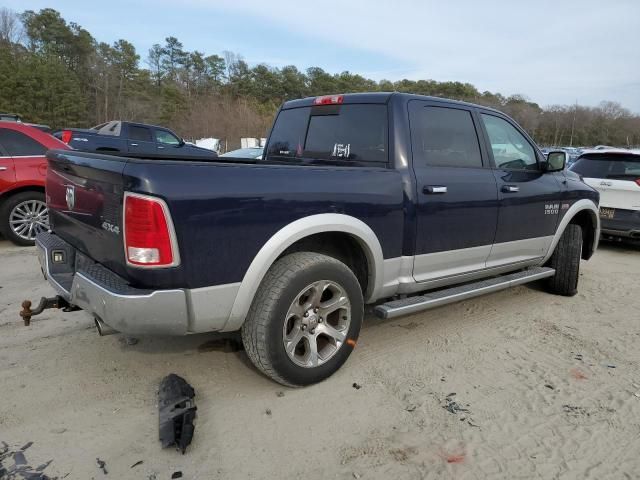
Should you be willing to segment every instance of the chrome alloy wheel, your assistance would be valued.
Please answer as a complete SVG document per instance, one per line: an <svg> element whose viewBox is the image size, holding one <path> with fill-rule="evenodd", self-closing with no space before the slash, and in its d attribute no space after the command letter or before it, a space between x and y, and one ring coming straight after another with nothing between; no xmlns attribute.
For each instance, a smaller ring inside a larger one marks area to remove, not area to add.
<svg viewBox="0 0 640 480"><path fill-rule="evenodd" d="M295 298L288 310L283 327L283 341L285 350L288 356L296 365L307 368L312 368L322 365L334 356L346 341L351 319L351 303L343 287L333 281L321 280L313 283L301 291Z"/></svg>
<svg viewBox="0 0 640 480"><path fill-rule="evenodd" d="M23 240L34 241L37 234L49 230L49 220L47 207L44 201L36 200L27 200L16 205L9 214L9 226L14 233Z"/></svg>

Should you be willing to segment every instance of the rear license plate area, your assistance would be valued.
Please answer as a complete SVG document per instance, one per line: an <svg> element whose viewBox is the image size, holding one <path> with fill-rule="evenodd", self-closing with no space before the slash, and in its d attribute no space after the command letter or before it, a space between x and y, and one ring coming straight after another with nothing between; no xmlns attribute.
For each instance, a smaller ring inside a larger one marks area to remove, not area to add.
<svg viewBox="0 0 640 480"><path fill-rule="evenodd" d="M601 207L600 210L600 217L604 219L613 219L615 215L615 209L611 208Z"/></svg>

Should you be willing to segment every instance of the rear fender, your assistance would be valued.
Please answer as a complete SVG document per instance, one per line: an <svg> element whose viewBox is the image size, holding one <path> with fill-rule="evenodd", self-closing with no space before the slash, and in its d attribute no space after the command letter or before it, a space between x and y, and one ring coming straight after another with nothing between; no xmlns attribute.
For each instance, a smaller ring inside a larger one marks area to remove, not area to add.
<svg viewBox="0 0 640 480"><path fill-rule="evenodd" d="M383 280L383 255L381 246L377 237L371 228L359 219L348 215L328 213L305 217L287 225L271 237L258 253L250 265L240 285L228 320L223 329L225 331L231 331L239 329L247 315L256 292L269 268L285 250L296 242L311 235L330 232L341 232L350 234L358 240L366 254L369 270L369 287L365 297L365 301L370 298L376 298L382 288Z"/></svg>

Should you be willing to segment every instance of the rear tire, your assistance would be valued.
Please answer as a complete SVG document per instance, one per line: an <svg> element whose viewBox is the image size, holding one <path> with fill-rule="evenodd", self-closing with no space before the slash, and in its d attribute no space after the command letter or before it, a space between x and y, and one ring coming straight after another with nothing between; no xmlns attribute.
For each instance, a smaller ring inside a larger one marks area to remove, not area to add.
<svg viewBox="0 0 640 480"><path fill-rule="evenodd" d="M352 271L343 263L329 256L310 252L297 252L281 258L270 268L257 291L241 331L243 343L248 357L259 370L275 381L287 386L305 386L322 381L338 370L348 358L358 337L362 322L364 306L360 284Z"/></svg>
<svg viewBox="0 0 640 480"><path fill-rule="evenodd" d="M579 270L582 248L582 230L580 226L575 224L568 224L558 243L554 252L547 265L556 270L555 275L548 280L548 290L552 293L565 296L573 296L578 292L577 288L579 277Z"/></svg>
<svg viewBox="0 0 640 480"><path fill-rule="evenodd" d="M46 210L46 202L44 193L36 191L25 191L13 195L5 199L0 206L0 231L7 239L20 246L33 246L35 243L35 235L40 232L48 230L48 214Z"/></svg>

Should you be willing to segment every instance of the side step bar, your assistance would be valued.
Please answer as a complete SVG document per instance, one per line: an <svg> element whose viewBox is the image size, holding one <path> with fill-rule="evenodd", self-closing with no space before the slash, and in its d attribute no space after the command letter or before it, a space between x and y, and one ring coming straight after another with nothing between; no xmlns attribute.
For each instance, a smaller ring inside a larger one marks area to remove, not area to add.
<svg viewBox="0 0 640 480"><path fill-rule="evenodd" d="M480 281L437 291L418 296L414 296L388 302L375 307L374 312L376 316L387 319L422 311L489 293L498 291L537 280L553 276L555 273L555 269L544 267L533 267L525 270Z"/></svg>

